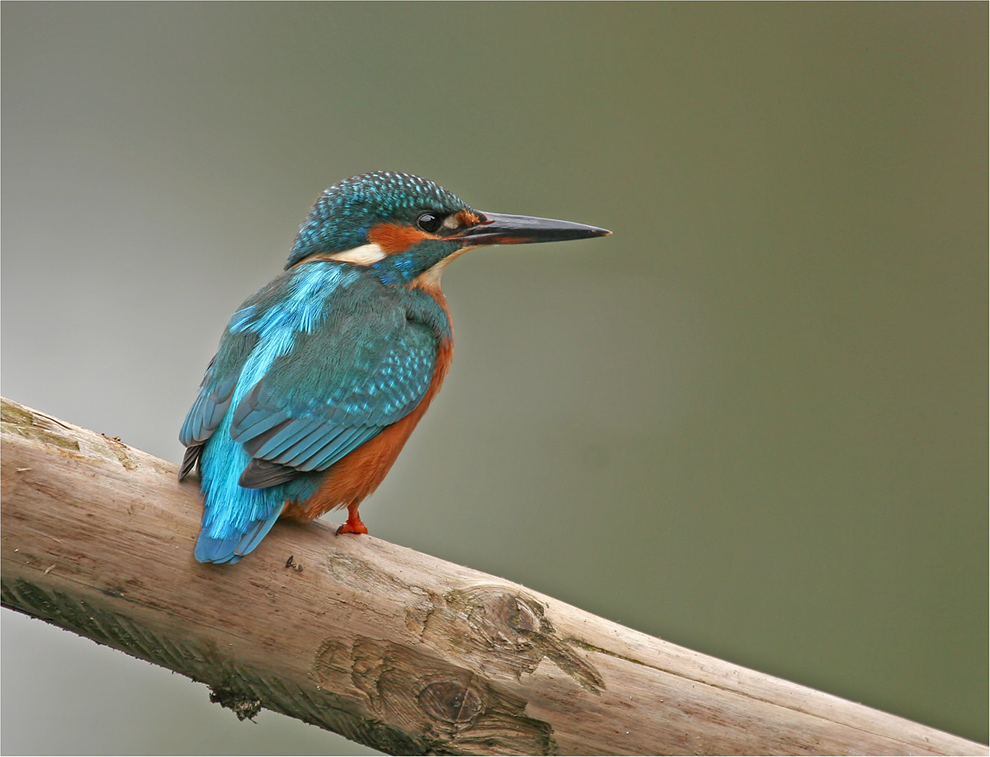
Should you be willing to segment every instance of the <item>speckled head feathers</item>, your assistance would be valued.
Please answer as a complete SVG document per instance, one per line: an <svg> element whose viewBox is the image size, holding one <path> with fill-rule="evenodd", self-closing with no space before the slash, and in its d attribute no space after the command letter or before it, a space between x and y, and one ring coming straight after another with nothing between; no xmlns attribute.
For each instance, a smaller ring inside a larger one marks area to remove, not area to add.
<svg viewBox="0 0 990 757"><path fill-rule="evenodd" d="M377 224L387 222L412 224L421 212L432 211L444 215L470 208L455 195L433 182L411 174L387 171L377 171L356 176L342 181L324 191L314 205L298 233L286 265L289 268L310 255L345 251L368 243L368 231Z"/></svg>

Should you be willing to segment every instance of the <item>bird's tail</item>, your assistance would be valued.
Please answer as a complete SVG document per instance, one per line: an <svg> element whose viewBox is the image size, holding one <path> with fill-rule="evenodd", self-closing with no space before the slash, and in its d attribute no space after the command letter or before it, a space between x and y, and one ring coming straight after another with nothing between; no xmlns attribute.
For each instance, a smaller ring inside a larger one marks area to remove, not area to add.
<svg viewBox="0 0 990 757"><path fill-rule="evenodd" d="M204 526L199 535L195 550L195 557L197 561L204 563L235 563L255 549L264 537L270 530L281 513L282 509L280 505L267 519L253 521L246 525L242 533L228 538L218 538L209 535L208 531Z"/></svg>

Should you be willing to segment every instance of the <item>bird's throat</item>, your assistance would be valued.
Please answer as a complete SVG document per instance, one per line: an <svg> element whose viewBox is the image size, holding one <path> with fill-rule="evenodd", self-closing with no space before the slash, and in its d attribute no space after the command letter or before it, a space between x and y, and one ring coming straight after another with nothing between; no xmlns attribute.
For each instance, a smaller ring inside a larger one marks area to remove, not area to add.
<svg viewBox="0 0 990 757"><path fill-rule="evenodd" d="M424 289L428 291L440 291L442 274L451 261L459 257L464 253L470 250L476 249L476 246L468 246L459 249L442 259L430 268L420 275L412 282L411 286Z"/></svg>

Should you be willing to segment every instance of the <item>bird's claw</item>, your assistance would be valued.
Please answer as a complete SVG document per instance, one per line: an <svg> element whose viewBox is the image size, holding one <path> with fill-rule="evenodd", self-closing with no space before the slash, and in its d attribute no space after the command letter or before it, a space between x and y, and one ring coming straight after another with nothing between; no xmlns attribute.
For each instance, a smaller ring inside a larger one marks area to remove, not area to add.
<svg viewBox="0 0 990 757"><path fill-rule="evenodd" d="M338 528L336 532L337 535L350 533L357 534L368 534L368 530L359 517L356 510L349 512L347 521Z"/></svg>

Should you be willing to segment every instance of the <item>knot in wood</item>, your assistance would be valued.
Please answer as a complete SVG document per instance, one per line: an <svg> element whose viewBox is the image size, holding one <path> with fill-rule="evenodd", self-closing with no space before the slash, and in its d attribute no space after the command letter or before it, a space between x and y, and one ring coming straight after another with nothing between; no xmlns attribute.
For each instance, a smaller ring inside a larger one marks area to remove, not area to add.
<svg viewBox="0 0 990 757"><path fill-rule="evenodd" d="M526 603L517 597L508 604L510 605L507 609L507 625L522 636L529 636L540 631L540 619Z"/></svg>
<svg viewBox="0 0 990 757"><path fill-rule="evenodd" d="M483 710L483 700L481 694L474 688L456 681L447 680L432 683L425 687L418 696L419 703L425 712L435 719L450 723L461 724L473 722Z"/></svg>
<svg viewBox="0 0 990 757"><path fill-rule="evenodd" d="M473 605L469 615L469 622L480 637L489 639L495 645L515 648L528 647L553 633L553 628L545 617L542 606L533 600L511 592L496 590L482 590L474 593L471 597Z"/></svg>

